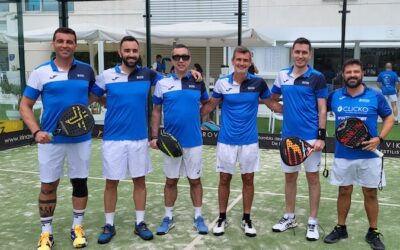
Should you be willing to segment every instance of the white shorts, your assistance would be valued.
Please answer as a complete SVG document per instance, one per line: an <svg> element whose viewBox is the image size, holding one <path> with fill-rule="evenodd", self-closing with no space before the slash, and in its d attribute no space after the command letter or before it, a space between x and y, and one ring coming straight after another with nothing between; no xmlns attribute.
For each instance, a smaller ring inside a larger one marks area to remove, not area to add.
<svg viewBox="0 0 400 250"><path fill-rule="evenodd" d="M138 140L108 141L103 141L102 149L103 167L103 175L106 179L113 180L121 180L127 177L135 178L144 176L152 171L152 167L150 159L148 142L147 138L142 140Z"/></svg>
<svg viewBox="0 0 400 250"><path fill-rule="evenodd" d="M190 179L199 179L202 175L202 146L196 146L198 147L183 148L183 155L180 157L174 158L164 155L164 173L167 178L174 179L181 177L187 177Z"/></svg>
<svg viewBox="0 0 400 250"><path fill-rule="evenodd" d="M241 174L253 173L259 170L259 159L260 161L259 147L258 143L251 144L245 145L230 145L218 142L216 151L217 157L217 162L216 171L219 172L228 173L234 175L236 167L236 163L239 162Z"/></svg>
<svg viewBox="0 0 400 250"><path fill-rule="evenodd" d="M319 172L320 168L321 156L321 151L317 152L312 152L311 154L302 164L294 166L290 166L286 165L282 160L281 163L281 168L284 173L292 173L299 172L301 169L301 165L304 165L304 168L306 172ZM309 144L313 145L317 141L315 140L306 140Z"/></svg>
<svg viewBox="0 0 400 250"><path fill-rule="evenodd" d="M40 176L41 183L50 183L60 179L60 177L64 175L64 161L67 157L68 175L69 179L76 178L86 178L89 176L90 158L91 140L78 143L70 143L54 144L50 143L46 144L38 144L38 156Z"/></svg>
<svg viewBox="0 0 400 250"><path fill-rule="evenodd" d="M395 102L397 102L398 99L396 94L392 94L394 95L385 95L386 100L390 103Z"/></svg>
<svg viewBox="0 0 400 250"><path fill-rule="evenodd" d="M334 158L330 181L332 185L342 186L357 185L364 187L371 188L377 188L380 182L381 174L382 159L380 158L360 159L352 160L340 158ZM381 185L384 186L386 185L385 176L384 172L382 172L382 181Z"/></svg>

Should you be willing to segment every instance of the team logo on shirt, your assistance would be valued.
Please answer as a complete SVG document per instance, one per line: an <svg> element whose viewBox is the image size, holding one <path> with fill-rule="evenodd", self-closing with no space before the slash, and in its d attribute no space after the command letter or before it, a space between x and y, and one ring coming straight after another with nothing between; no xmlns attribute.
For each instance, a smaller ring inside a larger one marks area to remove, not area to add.
<svg viewBox="0 0 400 250"><path fill-rule="evenodd" d="M84 74L77 74L77 77L82 78L86 77L85 76Z"/></svg>
<svg viewBox="0 0 400 250"><path fill-rule="evenodd" d="M176 86L173 85L171 86L170 86L166 89L170 90L174 88Z"/></svg>
<svg viewBox="0 0 400 250"><path fill-rule="evenodd" d="M246 89L251 90L255 90L255 87L254 86L250 86Z"/></svg>
<svg viewBox="0 0 400 250"><path fill-rule="evenodd" d="M339 100L342 100L346 98L346 96L343 96L339 97Z"/></svg>
<svg viewBox="0 0 400 250"><path fill-rule="evenodd" d="M137 76L136 79L144 79L144 76L140 75L142 76Z"/></svg>
<svg viewBox="0 0 400 250"><path fill-rule="evenodd" d="M118 76L117 76L112 79L110 80L114 81L118 79L120 77Z"/></svg>
<svg viewBox="0 0 400 250"><path fill-rule="evenodd" d="M302 81L302 84L307 85L311 84L307 81Z"/></svg>
<svg viewBox="0 0 400 250"><path fill-rule="evenodd" d="M52 75L54 76L50 76L49 79L53 79L59 75Z"/></svg>
<svg viewBox="0 0 400 250"><path fill-rule="evenodd" d="M194 85L188 85L189 88L196 88L196 86Z"/></svg>

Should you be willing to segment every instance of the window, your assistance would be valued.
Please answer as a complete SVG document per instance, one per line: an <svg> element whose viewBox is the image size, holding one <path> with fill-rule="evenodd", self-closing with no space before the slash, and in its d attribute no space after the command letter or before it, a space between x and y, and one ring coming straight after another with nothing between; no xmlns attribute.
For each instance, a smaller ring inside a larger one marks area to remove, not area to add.
<svg viewBox="0 0 400 250"><path fill-rule="evenodd" d="M9 4L7 3L0 3L0 12L9 12Z"/></svg>
<svg viewBox="0 0 400 250"><path fill-rule="evenodd" d="M58 11L58 1L56 0L26 0L25 3L25 10L28 11ZM74 7L73 2L68 2L68 11L73 11L74 9Z"/></svg>
<svg viewBox="0 0 400 250"><path fill-rule="evenodd" d="M396 71L399 75L400 71L400 48L365 48L361 50L361 60L363 63L365 74L365 76L377 76L380 72L384 70L384 66L387 62L391 62L393 67L393 71Z"/></svg>
<svg viewBox="0 0 400 250"><path fill-rule="evenodd" d="M331 82L332 76L332 71L336 75L341 69L341 48L314 48L314 68L324 74L327 82ZM345 59L353 58L354 54L354 49L345 49Z"/></svg>

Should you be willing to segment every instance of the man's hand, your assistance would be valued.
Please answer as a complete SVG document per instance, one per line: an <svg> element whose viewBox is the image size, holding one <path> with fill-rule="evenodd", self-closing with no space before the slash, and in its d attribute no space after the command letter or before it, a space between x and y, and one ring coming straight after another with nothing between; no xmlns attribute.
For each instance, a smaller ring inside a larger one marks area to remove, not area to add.
<svg viewBox="0 0 400 250"><path fill-rule="evenodd" d="M158 147L156 143L157 141L157 139L151 139L150 143L149 141L149 146L153 149L158 149Z"/></svg>
<svg viewBox="0 0 400 250"><path fill-rule="evenodd" d="M43 131L39 131L35 136L35 142L43 144L50 143L48 142L52 141L52 137L50 136L48 132Z"/></svg>
<svg viewBox="0 0 400 250"><path fill-rule="evenodd" d="M373 151L380 145L380 141L379 137L376 137L372 138L368 141L361 142L363 143L361 144L366 146L362 148L364 150Z"/></svg>
<svg viewBox="0 0 400 250"><path fill-rule="evenodd" d="M314 149L314 151L318 152L323 150L325 146L325 141L323 140L316 140L316 142L315 142L313 147Z"/></svg>
<svg viewBox="0 0 400 250"><path fill-rule="evenodd" d="M190 69L190 71L192 75L196 81L196 82L200 82L203 81L203 78L200 72L197 71L192 69L191 71Z"/></svg>

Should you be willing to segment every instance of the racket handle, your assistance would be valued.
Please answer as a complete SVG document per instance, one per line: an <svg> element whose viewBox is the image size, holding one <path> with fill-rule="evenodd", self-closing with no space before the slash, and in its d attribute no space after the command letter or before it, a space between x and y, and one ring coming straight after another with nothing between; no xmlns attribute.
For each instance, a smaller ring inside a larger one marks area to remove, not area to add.
<svg viewBox="0 0 400 250"><path fill-rule="evenodd" d="M374 153L381 158L385 155L380 151L376 149L372 152Z"/></svg>

